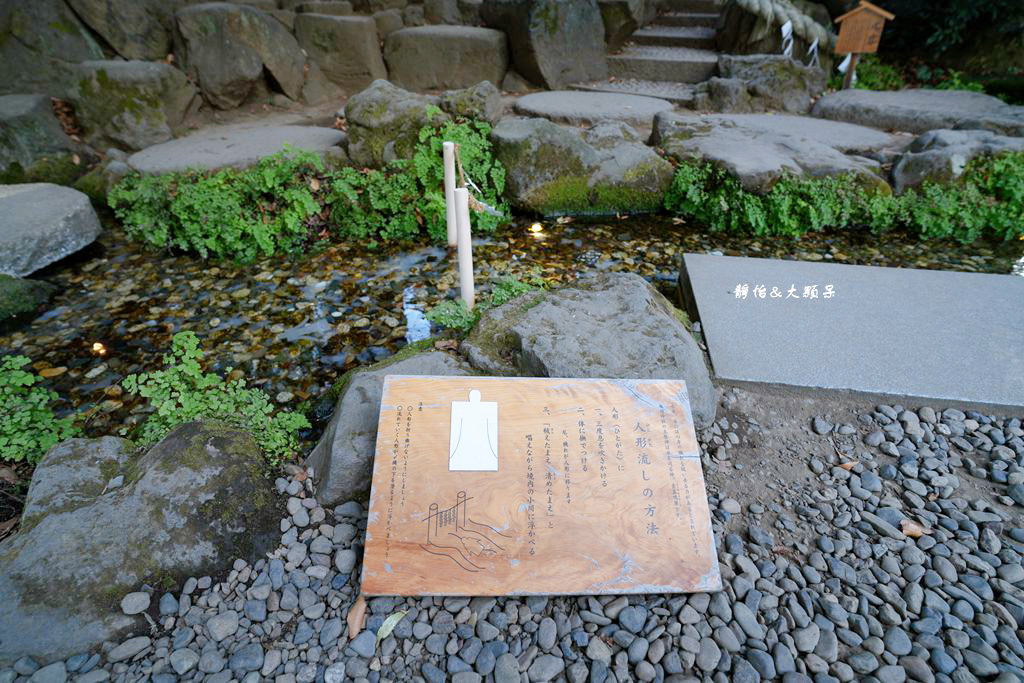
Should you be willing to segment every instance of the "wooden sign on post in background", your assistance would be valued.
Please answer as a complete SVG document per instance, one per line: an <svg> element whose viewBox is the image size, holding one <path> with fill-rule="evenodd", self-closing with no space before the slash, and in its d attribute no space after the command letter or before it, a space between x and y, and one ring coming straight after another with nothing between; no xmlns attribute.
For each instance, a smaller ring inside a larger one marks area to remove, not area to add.
<svg viewBox="0 0 1024 683"><path fill-rule="evenodd" d="M865 0L861 0L859 6L835 19L841 26L835 50L835 54L850 54L851 58L844 78L843 89L850 88L860 54L876 53L886 20L893 20L896 16Z"/></svg>
<svg viewBox="0 0 1024 683"><path fill-rule="evenodd" d="M384 384L368 520L361 589L365 595L519 595L707 592L722 589L697 442L683 380L637 380L388 376Z"/></svg>

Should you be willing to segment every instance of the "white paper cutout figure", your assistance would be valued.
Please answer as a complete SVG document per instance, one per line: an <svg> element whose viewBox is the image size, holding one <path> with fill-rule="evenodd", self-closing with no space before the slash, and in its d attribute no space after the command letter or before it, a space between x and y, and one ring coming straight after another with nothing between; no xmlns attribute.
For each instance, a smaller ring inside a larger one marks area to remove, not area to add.
<svg viewBox="0 0 1024 683"><path fill-rule="evenodd" d="M791 20L787 20L780 28L782 37L782 53L788 57L792 57L793 41L793 26Z"/></svg>
<svg viewBox="0 0 1024 683"><path fill-rule="evenodd" d="M475 389L469 392L469 401L452 401L450 434L449 471L498 471L497 442L497 402L480 402L481 392Z"/></svg>
<svg viewBox="0 0 1024 683"><path fill-rule="evenodd" d="M807 53L811 57L807 65L811 67L819 67L820 65L818 50L819 46L819 42L817 38L809 46Z"/></svg>

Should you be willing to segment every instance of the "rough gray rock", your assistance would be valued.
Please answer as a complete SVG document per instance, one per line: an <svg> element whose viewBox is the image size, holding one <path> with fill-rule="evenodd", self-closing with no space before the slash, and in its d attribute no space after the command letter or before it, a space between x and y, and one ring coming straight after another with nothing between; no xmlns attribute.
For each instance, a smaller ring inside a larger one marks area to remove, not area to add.
<svg viewBox="0 0 1024 683"><path fill-rule="evenodd" d="M424 90L469 87L481 81L500 83L508 69L508 53L505 35L500 31L480 27L438 25L405 28L391 33L385 40L384 57L391 81L402 87L414 90Z"/></svg>
<svg viewBox="0 0 1024 683"><path fill-rule="evenodd" d="M245 168L255 164L261 159L281 152L285 146L329 154L342 151L338 145L344 141L345 134L333 128L305 126L269 125L243 123L208 127L194 134L147 148L130 156L127 162L130 167L144 173L162 173L194 169Z"/></svg>
<svg viewBox="0 0 1024 683"><path fill-rule="evenodd" d="M500 93L495 84L489 81L483 81L473 86L465 89L445 91L441 94L439 102L441 108L453 116L458 117L478 119L494 123L501 117L503 106Z"/></svg>
<svg viewBox="0 0 1024 683"><path fill-rule="evenodd" d="M216 2L185 7L176 13L176 48L186 72L197 82L204 96L214 106L224 109L237 107L262 85L264 69L279 89L291 99L299 100L304 80L305 58L299 44L283 25L264 12L243 5ZM296 32L300 22L296 18Z"/></svg>
<svg viewBox="0 0 1024 683"><path fill-rule="evenodd" d="M172 49L173 27L173 10L182 4L180 1L168 2L161 0L67 0L68 4L81 19L110 45L122 58L144 60L162 60Z"/></svg>
<svg viewBox="0 0 1024 683"><path fill-rule="evenodd" d="M534 83L541 84L551 89L559 89L571 83L605 79L608 74L603 22L596 0L491 0L481 5L481 17L485 25L503 30L508 37L512 64L518 73Z"/></svg>
<svg viewBox="0 0 1024 683"><path fill-rule="evenodd" d="M617 52L640 26L646 23L646 10L649 3L645 0L598 0L599 7L604 27L604 35L608 52Z"/></svg>
<svg viewBox="0 0 1024 683"><path fill-rule="evenodd" d="M447 119L447 114L429 113L429 108L440 103L437 97L416 94L395 86L384 80L377 80L364 90L351 97L340 115L344 115L348 124L349 142L348 152L351 158L358 165L379 167L394 159L411 157L418 142L418 134L422 127L439 123Z"/></svg>
<svg viewBox="0 0 1024 683"><path fill-rule="evenodd" d="M382 56L375 22L372 17L354 16L332 16L312 14L300 14L295 17L295 36L309 57L319 65L323 73L331 82L351 91L366 87L374 80L387 78L387 71Z"/></svg>
<svg viewBox="0 0 1024 683"><path fill-rule="evenodd" d="M1024 136L1024 106L1009 105L994 97L976 92L953 90L912 89L896 91L875 91L856 89L849 89L827 94L818 101L812 111L813 116L890 130L906 131L919 134L935 129L981 129L1012 136Z"/></svg>
<svg viewBox="0 0 1024 683"><path fill-rule="evenodd" d="M702 352L679 318L676 310L642 278L634 274L609 273L553 291L531 293L485 313L469 337L463 342L462 351L474 366L487 374L547 377L585 377L682 379L686 381L694 422L700 429L714 421L717 408L717 398Z"/></svg>
<svg viewBox="0 0 1024 683"><path fill-rule="evenodd" d="M608 215L659 211L662 205L664 193L672 181L672 165L641 142L635 130L623 123L605 122L584 130L537 118L505 118L492 131L495 155L507 170L505 197L516 207L548 216L571 214L582 215Z"/></svg>
<svg viewBox="0 0 1024 683"><path fill-rule="evenodd" d="M73 79L74 65L83 61L104 59L104 53L77 15L61 0L41 0L30 2L16 2L9 0L0 4L0 62L3 66L0 72L0 94L35 93L64 96Z"/></svg>
<svg viewBox="0 0 1024 683"><path fill-rule="evenodd" d="M402 13L399 9L389 9L374 13L373 17L376 24L378 34L381 38L385 38L392 33L403 28L404 24Z"/></svg>
<svg viewBox="0 0 1024 683"><path fill-rule="evenodd" d="M733 115L681 115L665 112L657 115L651 143L664 149L669 156L679 160L706 160L719 165L738 178L746 191L767 192L783 174L819 176L853 173L868 186L889 190L881 169L881 162L890 160L902 145L900 138L862 126L791 115L737 114Z"/></svg>
<svg viewBox="0 0 1024 683"><path fill-rule="evenodd" d="M58 288L48 282L42 281L23 279L0 273L0 323L9 318L29 314L37 311L55 294Z"/></svg>
<svg viewBox="0 0 1024 683"><path fill-rule="evenodd" d="M136 151L165 141L182 132L186 115L199 104L196 90L181 71L161 62L102 60L81 63L77 68L78 77L71 95L78 116L88 140L95 146L113 146Z"/></svg>
<svg viewBox="0 0 1024 683"><path fill-rule="evenodd" d="M384 379L389 374L459 376L471 374L471 367L451 356L441 352L427 352L403 358L391 359L354 373L340 391L333 415L320 440L307 458L307 465L314 468L317 500L324 506L356 498L364 498L369 492L377 430L377 425Z"/></svg>
<svg viewBox="0 0 1024 683"><path fill-rule="evenodd" d="M922 134L911 143L892 169L893 188L898 193L902 193L905 189L915 187L926 181L943 184L952 182L962 174L968 162L979 156L994 155L1004 152L1024 150L1024 138L1003 136L984 130L935 130Z"/></svg>
<svg viewBox="0 0 1024 683"><path fill-rule="evenodd" d="M118 439L72 439L53 448L38 465L29 489L19 533L0 547L0 661L27 655L64 657L99 645L103 640L115 640L145 623L116 609L119 597L158 577L175 581L217 570L232 557L254 556L265 552L277 525L278 511L273 493L262 473L264 464L258 446L248 433L231 427L193 422L178 427L145 454L137 457L128 442ZM125 475L125 485L106 492L106 482L117 473Z"/></svg>
<svg viewBox="0 0 1024 683"><path fill-rule="evenodd" d="M810 67L784 56L785 55L750 55L746 56L720 55L718 61L719 76L698 87L693 106L696 109L735 113L749 113L774 110L800 114L806 113L811 107L812 99L824 91L827 80L825 72L818 67Z"/></svg>
<svg viewBox="0 0 1024 683"><path fill-rule="evenodd" d="M65 134L53 111L50 98L44 95L19 95L0 95L0 183L17 183L47 181L62 184L70 183L84 171L86 161L89 155L84 146L73 141ZM79 164L74 164L73 156L79 155Z"/></svg>
<svg viewBox="0 0 1024 683"><path fill-rule="evenodd" d="M87 196L73 189L46 183L30 183L17 185L0 185L0 216L4 217L0 225L0 273L21 277L29 274L86 246L95 240L101 230L99 220Z"/></svg>
<svg viewBox="0 0 1024 683"><path fill-rule="evenodd" d="M524 116L546 118L553 121L575 125L590 125L604 120L619 121L635 126L649 129L656 114L661 111L672 111L673 103L657 98L618 93L575 91L550 91L530 94L519 98L514 106L516 112Z"/></svg>

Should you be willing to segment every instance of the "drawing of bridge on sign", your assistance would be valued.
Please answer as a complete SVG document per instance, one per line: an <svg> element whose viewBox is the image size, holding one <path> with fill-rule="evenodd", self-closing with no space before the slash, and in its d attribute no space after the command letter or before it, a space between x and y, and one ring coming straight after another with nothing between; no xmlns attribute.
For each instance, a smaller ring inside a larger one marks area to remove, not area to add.
<svg viewBox="0 0 1024 683"><path fill-rule="evenodd" d="M478 523L469 517L468 504L473 498L467 496L466 490L457 493L455 505L440 510L437 502L430 504L428 516L423 520L426 526L426 543L420 545L424 550L434 555L447 557L462 569L469 572L486 571L482 561L504 555L506 550L502 543L508 544L511 538L508 534L501 532L489 525Z"/></svg>

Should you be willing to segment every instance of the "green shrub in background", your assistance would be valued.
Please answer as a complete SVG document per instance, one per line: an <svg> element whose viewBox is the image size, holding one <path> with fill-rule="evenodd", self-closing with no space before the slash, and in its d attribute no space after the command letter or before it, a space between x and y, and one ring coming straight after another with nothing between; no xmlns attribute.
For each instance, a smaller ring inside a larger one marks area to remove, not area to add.
<svg viewBox="0 0 1024 683"><path fill-rule="evenodd" d="M458 143L464 172L481 190L472 194L504 215L508 208L499 200L504 188L505 170L493 157L489 140L490 126L483 122L448 122L439 127L424 127L420 132L420 140L412 160L397 160L380 170L347 168L327 169L316 153L288 149L246 170L226 169L214 172L192 171L159 175L129 175L110 191L108 201L130 236L159 248L170 247L198 252L202 256L232 257L244 261L304 247L329 232L343 239L358 239L373 247L380 241L413 240L424 231L435 240L446 239L441 143L446 139ZM492 232L503 218L474 212L474 231L482 233Z"/></svg>
<svg viewBox="0 0 1024 683"><path fill-rule="evenodd" d="M982 236L1008 239L1024 235L1024 153L1013 153L990 157L980 157L971 161L958 181L947 186L926 182L919 188L896 196L866 189L855 175L815 178L784 176L765 195L746 192L735 177L708 163L684 163L678 169L664 203L668 210L706 224L711 231L747 232L759 235L799 236L809 232L852 226L866 226L876 233L904 227L923 238L951 238L967 244Z"/></svg>
<svg viewBox="0 0 1024 683"><path fill-rule="evenodd" d="M517 297L544 286L543 281L538 278L528 278L525 282L514 277L508 276L499 279L493 284L489 298L480 302L470 311L463 300L446 300L431 309L426 316L430 321L443 327L464 334L469 332L479 320L482 314L488 310L504 304Z"/></svg>
<svg viewBox="0 0 1024 683"><path fill-rule="evenodd" d="M147 447L156 443L177 425L202 418L216 420L243 428L251 432L269 462L274 466L297 450L297 431L310 425L303 415L287 411L275 412L267 394L257 389L247 389L242 379L227 381L214 373L204 373L202 369L203 352L199 347L199 340L193 332L181 332L173 336L171 353L164 355L165 370L126 376L122 383L124 388L147 399L155 410L138 429L134 435L140 444Z"/></svg>
<svg viewBox="0 0 1024 683"><path fill-rule="evenodd" d="M882 63L876 54L864 54L861 58L856 68L857 81L853 86L858 89L875 90L899 90L905 87L905 83L898 69L890 65ZM829 82L829 87L836 90L841 89L844 75L838 72L831 75Z"/></svg>
<svg viewBox="0 0 1024 683"><path fill-rule="evenodd" d="M56 393L34 385L40 379L34 374L23 369L31 360L23 356L5 356L0 359L0 460L11 462L26 462L33 464L39 461L53 445L79 434L73 416L57 419L49 405L58 398Z"/></svg>

